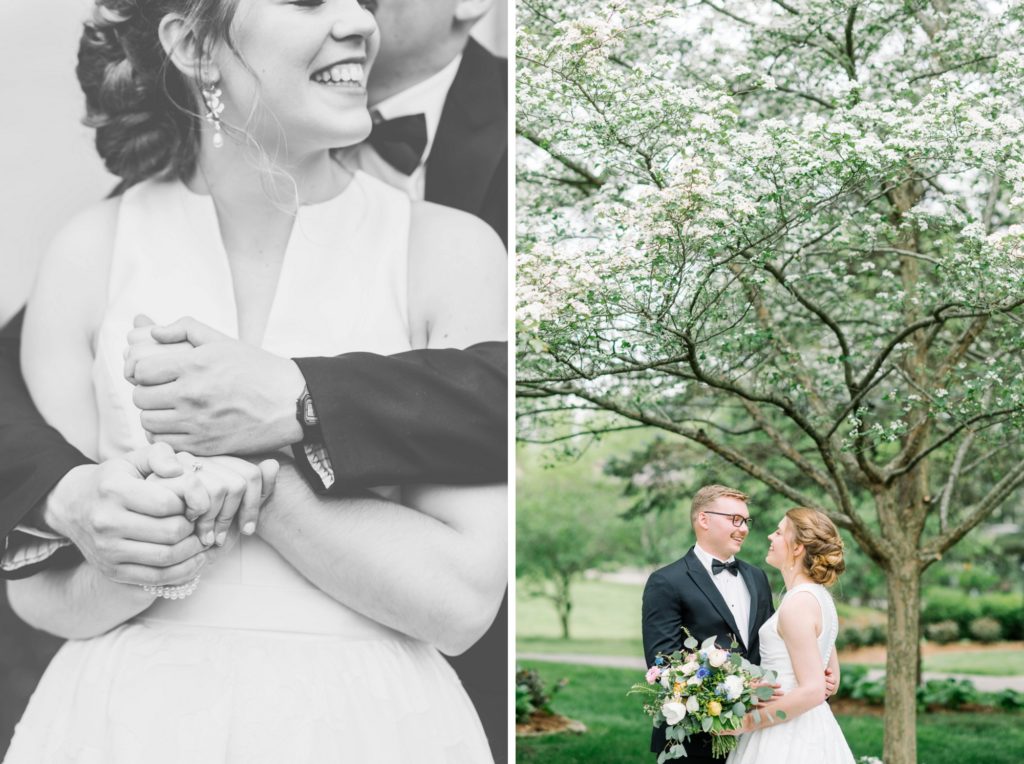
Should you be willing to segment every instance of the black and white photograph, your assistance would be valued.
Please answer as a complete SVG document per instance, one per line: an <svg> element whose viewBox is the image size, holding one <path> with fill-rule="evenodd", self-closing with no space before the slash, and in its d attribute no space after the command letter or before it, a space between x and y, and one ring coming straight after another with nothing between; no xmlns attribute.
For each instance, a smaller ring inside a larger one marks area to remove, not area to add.
<svg viewBox="0 0 1024 764"><path fill-rule="evenodd" d="M509 563L508 328L508 87L508 0L12 0L0 8L0 88L6 105L0 165L6 181L0 213L0 534L0 758L5 764L230 763L505 764L510 726L507 593Z"/></svg>

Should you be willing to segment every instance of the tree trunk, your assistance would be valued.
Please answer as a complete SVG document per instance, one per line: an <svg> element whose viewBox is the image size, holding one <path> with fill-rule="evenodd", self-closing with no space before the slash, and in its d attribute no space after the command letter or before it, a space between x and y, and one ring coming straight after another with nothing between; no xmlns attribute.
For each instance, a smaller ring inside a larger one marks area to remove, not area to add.
<svg viewBox="0 0 1024 764"><path fill-rule="evenodd" d="M557 589L556 600L556 604L562 632L562 638L567 641L570 638L569 625L569 619L572 607L570 588L571 583L568 577L562 577L556 584Z"/></svg>
<svg viewBox="0 0 1024 764"><path fill-rule="evenodd" d="M886 764L916 764L916 702L920 609L920 573L915 555L909 554L899 559L887 572L888 608L888 644L887 648L883 759Z"/></svg>

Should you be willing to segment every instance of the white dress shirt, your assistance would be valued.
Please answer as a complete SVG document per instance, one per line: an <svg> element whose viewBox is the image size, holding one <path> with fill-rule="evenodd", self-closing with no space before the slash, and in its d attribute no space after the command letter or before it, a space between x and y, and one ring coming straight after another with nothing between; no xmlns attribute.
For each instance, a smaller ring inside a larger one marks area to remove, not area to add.
<svg viewBox="0 0 1024 764"><path fill-rule="evenodd" d="M391 96L370 108L386 120L422 113L426 122L427 142L419 165L410 175L406 175L393 167L383 159L368 142L341 153L346 166L360 169L407 193L412 199L420 201L425 198L425 164L430 154L448 93L453 83L462 60L460 53L445 67L427 79L405 90Z"/></svg>
<svg viewBox="0 0 1024 764"><path fill-rule="evenodd" d="M695 554L718 589L731 612L734 620L740 632L737 636L746 646L749 635L750 609L751 599L750 594L742 575L738 574L734 576L729 571L723 570L716 575L712 572L712 561L718 558L705 551L699 544L695 544ZM732 562L735 558L731 557L720 562ZM717 635L720 640L726 639L728 635Z"/></svg>

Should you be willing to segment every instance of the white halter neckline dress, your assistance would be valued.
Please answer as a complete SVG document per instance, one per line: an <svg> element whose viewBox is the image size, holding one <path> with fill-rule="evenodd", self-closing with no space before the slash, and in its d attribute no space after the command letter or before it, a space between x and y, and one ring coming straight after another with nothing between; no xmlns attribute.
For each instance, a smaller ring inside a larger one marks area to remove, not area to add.
<svg viewBox="0 0 1024 764"><path fill-rule="evenodd" d="M791 764L854 764L853 755L828 704L824 702L788 721L741 736L737 747L727 760L727 764L765 764L772 762ZM781 689L785 692L798 685L786 644L777 630L779 613L775 612L759 629L761 667L776 671ZM838 618L834 603L827 589L819 584L809 583L795 586L786 593L783 600L803 591L811 593L818 602L822 615L822 630L817 641L823 667L827 666L838 632Z"/></svg>
<svg viewBox="0 0 1024 764"><path fill-rule="evenodd" d="M5 763L132 764L387 763L478 764L492 761L480 722L454 671L434 648L394 631L343 606L313 586L259 538L244 538L205 570L196 593L181 601L160 600L138 617L100 637L66 642L52 661L17 728ZM285 357L326 356L355 350L387 354L411 349L407 312L407 262L410 204L406 195L359 171L341 194L323 203L300 207L288 245L261 347ZM100 454L103 459L146 444L123 372L123 352L134 315L145 313L161 324L188 314L230 336L238 336L232 280L212 198L194 193L180 182L146 181L128 190L121 199L105 315L98 333L93 376L100 417Z"/></svg>

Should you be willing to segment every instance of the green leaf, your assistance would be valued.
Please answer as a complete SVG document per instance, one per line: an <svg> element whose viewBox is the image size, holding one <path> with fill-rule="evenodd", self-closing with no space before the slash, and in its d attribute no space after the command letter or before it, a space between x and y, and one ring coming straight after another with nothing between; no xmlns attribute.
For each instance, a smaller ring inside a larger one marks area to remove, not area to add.
<svg viewBox="0 0 1024 764"><path fill-rule="evenodd" d="M687 649L692 650L696 649L698 645L698 641L691 636L686 639L683 644Z"/></svg>
<svg viewBox="0 0 1024 764"><path fill-rule="evenodd" d="M772 687L768 686L761 686L754 689L753 693L759 700L764 701L770 700L772 698L774 691Z"/></svg>
<svg viewBox="0 0 1024 764"><path fill-rule="evenodd" d="M702 728L705 733L710 731L713 725L714 721L713 717L708 716L703 719L701 723Z"/></svg>
<svg viewBox="0 0 1024 764"><path fill-rule="evenodd" d="M776 712L776 715L779 720L784 721L787 717L787 716L786 712L780 710Z"/></svg>
<svg viewBox="0 0 1024 764"><path fill-rule="evenodd" d="M745 706L741 703L736 703L732 708L733 714L738 718L742 718L746 711Z"/></svg>

